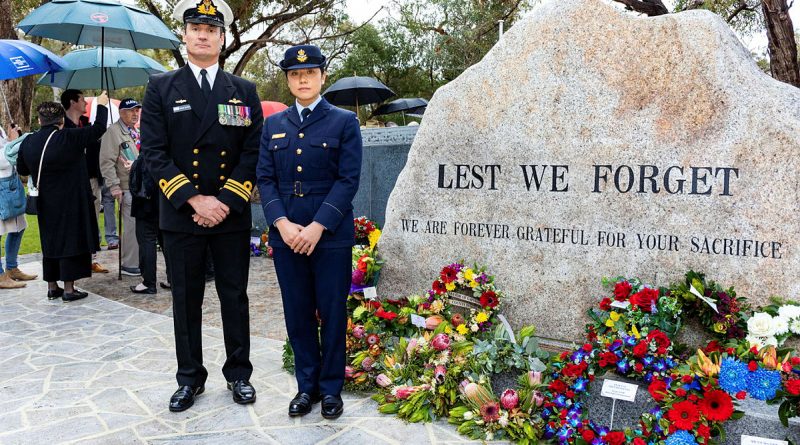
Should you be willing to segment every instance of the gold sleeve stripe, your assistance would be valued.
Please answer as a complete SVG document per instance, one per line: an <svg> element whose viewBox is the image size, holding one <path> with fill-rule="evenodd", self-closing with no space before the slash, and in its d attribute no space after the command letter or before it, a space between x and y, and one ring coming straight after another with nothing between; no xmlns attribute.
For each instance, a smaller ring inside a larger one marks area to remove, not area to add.
<svg viewBox="0 0 800 445"><path fill-rule="evenodd" d="M239 196L246 201L249 201L250 199L249 193L244 192L239 189L239 188L227 183L222 187L234 193Z"/></svg>
<svg viewBox="0 0 800 445"><path fill-rule="evenodd" d="M251 182L246 180L243 184L233 179L229 178L226 182L226 184L229 183L239 187L243 190L249 192L252 190L253 186Z"/></svg>
<svg viewBox="0 0 800 445"><path fill-rule="evenodd" d="M250 190L244 188L232 182L226 182L223 187L226 188L233 190L235 189L246 195L250 196Z"/></svg>
<svg viewBox="0 0 800 445"><path fill-rule="evenodd" d="M188 179L183 173L177 175L168 181L164 179L159 180L159 185L162 190L162 192L166 193L166 190L180 180L185 179L189 180Z"/></svg>
<svg viewBox="0 0 800 445"><path fill-rule="evenodd" d="M170 182L164 187L163 186L162 191L166 194L183 184L189 181L185 176L181 176L175 180Z"/></svg>
<svg viewBox="0 0 800 445"><path fill-rule="evenodd" d="M183 186L189 184L190 182L189 180L184 178L182 181L179 181L175 183L166 190L165 189L164 193L167 199L171 198L171 197L174 193L176 191Z"/></svg>

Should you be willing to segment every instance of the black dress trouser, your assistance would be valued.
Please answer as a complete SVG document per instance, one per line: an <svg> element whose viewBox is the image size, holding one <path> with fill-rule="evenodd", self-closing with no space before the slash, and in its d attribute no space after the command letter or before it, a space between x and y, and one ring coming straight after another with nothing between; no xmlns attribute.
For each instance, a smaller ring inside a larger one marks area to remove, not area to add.
<svg viewBox="0 0 800 445"><path fill-rule="evenodd" d="M158 221L145 218L136 218L136 232L137 242L139 246L139 263L144 285L151 289L155 289L157 282L157 246L160 245L164 254L167 265L167 277L169 277L169 265L166 259L166 251L163 240L162 234L158 227Z"/></svg>
<svg viewBox="0 0 800 445"><path fill-rule="evenodd" d="M202 306L205 286L206 252L210 251L216 270L216 287L220 302L224 340L227 358L222 368L223 374L228 382L250 378L253 368L250 360L249 301L246 293L249 273L249 230L235 232L205 235L163 231L167 260L169 264L173 301L173 313L178 369L176 376L179 385L203 386L208 374L203 364L201 327L202 321Z"/></svg>

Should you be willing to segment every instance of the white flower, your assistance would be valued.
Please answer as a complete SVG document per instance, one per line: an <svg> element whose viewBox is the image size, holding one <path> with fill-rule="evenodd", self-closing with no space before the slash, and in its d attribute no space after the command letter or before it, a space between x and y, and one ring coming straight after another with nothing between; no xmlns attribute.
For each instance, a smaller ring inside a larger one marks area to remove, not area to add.
<svg viewBox="0 0 800 445"><path fill-rule="evenodd" d="M466 411L465 413L464 411L463 417L465 420L469 420L473 419L474 415L472 411Z"/></svg>
<svg viewBox="0 0 800 445"><path fill-rule="evenodd" d="M471 323L470 330L473 332L477 332L479 329L478 325L474 323L472 325Z"/></svg>
<svg viewBox="0 0 800 445"><path fill-rule="evenodd" d="M751 347L756 346L759 350L767 346L777 346L777 339L773 336L762 337L756 336L748 335L745 339L749 342Z"/></svg>
<svg viewBox="0 0 800 445"><path fill-rule="evenodd" d="M786 318L790 320L800 318L800 306L794 305L783 305L778 310L779 316Z"/></svg>
<svg viewBox="0 0 800 445"><path fill-rule="evenodd" d="M749 336L764 337L770 337L775 334L774 325L772 316L767 313L756 313L747 321L748 332Z"/></svg>
<svg viewBox="0 0 800 445"><path fill-rule="evenodd" d="M781 335L787 333L789 329L789 320L782 316L773 317L773 327L775 335Z"/></svg>
<svg viewBox="0 0 800 445"><path fill-rule="evenodd" d="M494 436L493 432L487 432L486 435L486 439L487 441L491 441L494 440Z"/></svg>
<svg viewBox="0 0 800 445"><path fill-rule="evenodd" d="M792 333L796 334L800 334L800 319L796 319L792 321L791 320L789 327Z"/></svg>
<svg viewBox="0 0 800 445"><path fill-rule="evenodd" d="M505 413L499 418L498 422L500 426L504 427L504 428L508 426L509 419L507 413Z"/></svg>

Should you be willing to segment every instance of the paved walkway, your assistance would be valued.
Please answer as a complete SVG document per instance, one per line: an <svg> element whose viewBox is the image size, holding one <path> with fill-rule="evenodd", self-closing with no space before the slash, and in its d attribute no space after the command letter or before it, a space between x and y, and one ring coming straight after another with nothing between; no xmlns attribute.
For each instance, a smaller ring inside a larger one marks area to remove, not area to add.
<svg viewBox="0 0 800 445"><path fill-rule="evenodd" d="M67 304L46 299L46 284L38 280L21 289L0 291L0 444L48 444L65 443L98 444L174 443L231 444L245 443L312 444L455 444L470 443L444 422L433 424L407 424L393 417L380 415L367 394L345 394L345 414L334 422L321 419L318 404L312 413L300 419L289 418L285 413L289 401L296 391L295 379L280 368L282 342L253 336L251 358L255 367L252 381L258 392L258 402L247 407L234 404L220 371L224 356L221 331L213 326L204 328L205 361L210 374L206 389L189 411L171 414L167 408L168 399L175 389L172 320L166 316L141 310L92 294L84 300ZM34 262L24 266L27 272L41 273L41 264Z"/></svg>

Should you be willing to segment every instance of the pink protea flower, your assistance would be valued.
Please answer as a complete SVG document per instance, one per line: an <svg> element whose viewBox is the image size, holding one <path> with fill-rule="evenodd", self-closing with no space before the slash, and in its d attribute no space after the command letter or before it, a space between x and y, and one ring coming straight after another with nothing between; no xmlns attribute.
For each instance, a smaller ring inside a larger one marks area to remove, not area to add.
<svg viewBox="0 0 800 445"><path fill-rule="evenodd" d="M418 343L416 339L413 338L409 340L409 341L406 348L406 355L411 356L415 351L417 347Z"/></svg>
<svg viewBox="0 0 800 445"><path fill-rule="evenodd" d="M364 337L365 333L365 328L361 325L357 325L353 327L352 332L354 337L360 339Z"/></svg>
<svg viewBox="0 0 800 445"><path fill-rule="evenodd" d="M446 374L446 367L443 365L437 365L434 371L434 377L436 381L440 384L442 384L445 382Z"/></svg>
<svg viewBox="0 0 800 445"><path fill-rule="evenodd" d="M536 386L541 384L542 382L542 373L538 371L529 371L528 374L528 380L530 385L532 386Z"/></svg>
<svg viewBox="0 0 800 445"><path fill-rule="evenodd" d="M402 386L396 387L393 391L394 395L400 400L404 400L410 397L414 393L416 392L417 388L409 386Z"/></svg>
<svg viewBox="0 0 800 445"><path fill-rule="evenodd" d="M345 379L351 380L352 379L354 374L354 370L352 366L345 366Z"/></svg>
<svg viewBox="0 0 800 445"><path fill-rule="evenodd" d="M537 407L541 407L543 405L544 401L544 396L541 392L537 391L533 391L532 399L534 403Z"/></svg>
<svg viewBox="0 0 800 445"><path fill-rule="evenodd" d="M375 362L373 358L368 356L369 357L365 357L361 363L361 367L366 371L368 372L372 370Z"/></svg>
<svg viewBox="0 0 800 445"><path fill-rule="evenodd" d="M392 380L387 376L386 375L381 373L376 378L376 384L381 387L385 388L392 384Z"/></svg>
<svg viewBox="0 0 800 445"><path fill-rule="evenodd" d="M480 407L480 412L482 416L484 421L488 423L496 421L500 418L499 412L500 408L496 402L487 402Z"/></svg>
<svg viewBox="0 0 800 445"><path fill-rule="evenodd" d="M442 333L435 335L431 343L433 348L438 351L444 351L450 347L450 338L447 334Z"/></svg>
<svg viewBox="0 0 800 445"><path fill-rule="evenodd" d="M510 410L516 408L519 402L519 397L516 391L512 389L506 389L502 394L500 399L502 405L504 409Z"/></svg>

